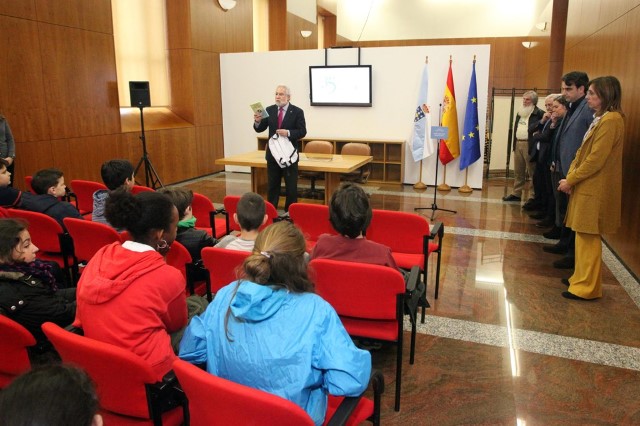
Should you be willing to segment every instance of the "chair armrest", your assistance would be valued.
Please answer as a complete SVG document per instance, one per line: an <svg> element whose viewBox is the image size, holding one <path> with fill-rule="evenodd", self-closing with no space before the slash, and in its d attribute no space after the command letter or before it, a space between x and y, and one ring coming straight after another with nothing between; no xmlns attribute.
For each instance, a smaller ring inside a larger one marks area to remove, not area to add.
<svg viewBox="0 0 640 426"><path fill-rule="evenodd" d="M409 293L413 292L416 288L419 280L420 274L420 267L416 265L414 265L411 269L409 273L409 276L406 283L406 289L407 293Z"/></svg>
<svg viewBox="0 0 640 426"><path fill-rule="evenodd" d="M356 408L364 394L364 391L362 395L351 397L345 397L331 418L327 423L327 426L337 426L347 424L349 418ZM373 420L373 424L375 425L379 424L380 408L381 395L384 391L384 378L382 374L379 370L372 370L369 384L372 386L374 394L374 412L370 420Z"/></svg>
<svg viewBox="0 0 640 426"><path fill-rule="evenodd" d="M81 327L77 327L72 324L71 324L63 328L67 331L77 335L84 336L84 331Z"/></svg>
<svg viewBox="0 0 640 426"><path fill-rule="evenodd" d="M161 419L162 413L169 411L179 406L183 406L183 415L188 415L188 405L186 396L180 385L174 372L171 371L164 376L160 382L145 385L147 392L147 401L151 419Z"/></svg>
<svg viewBox="0 0 640 426"><path fill-rule="evenodd" d="M440 241L444 235L444 226L442 222L435 222L431 230L429 237L429 239L436 239L436 236Z"/></svg>

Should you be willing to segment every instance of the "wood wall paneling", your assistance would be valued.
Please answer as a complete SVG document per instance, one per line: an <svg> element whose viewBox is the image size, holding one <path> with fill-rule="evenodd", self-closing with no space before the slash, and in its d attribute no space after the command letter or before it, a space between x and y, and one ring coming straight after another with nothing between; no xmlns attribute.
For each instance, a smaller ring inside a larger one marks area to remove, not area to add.
<svg viewBox="0 0 640 426"><path fill-rule="evenodd" d="M337 36L336 32L337 26L337 21L335 16L332 17L327 15L324 19L324 33L323 37L324 47L328 48L336 45Z"/></svg>
<svg viewBox="0 0 640 426"><path fill-rule="evenodd" d="M170 129L145 132L147 149L149 157L161 180L165 184L186 180L195 177L197 152L196 148L195 127ZM123 135L129 158L135 159L134 167L142 156L142 147L138 133L125 133ZM137 182L144 182L144 173L141 169L136 176Z"/></svg>
<svg viewBox="0 0 640 426"><path fill-rule="evenodd" d="M16 143L49 139L50 135L45 105L44 84L43 77L40 72L42 67L39 44L38 30L36 21L5 16L0 16L0 44L3 48L2 60L0 66L0 112L6 116L12 130Z"/></svg>
<svg viewBox="0 0 640 426"><path fill-rule="evenodd" d="M43 78L46 82L45 93L48 116L52 139L116 133L120 131L120 121L117 88L114 84L116 75L113 35L47 24L39 23Z"/></svg>
<svg viewBox="0 0 640 426"><path fill-rule="evenodd" d="M52 167L53 150L50 140L45 141L23 142L17 149L15 173L12 177L15 186L23 190L27 190L24 184L24 176L32 175L38 170L45 168Z"/></svg>
<svg viewBox="0 0 640 426"><path fill-rule="evenodd" d="M167 45L169 50L191 48L191 23L190 0L166 0L167 28Z"/></svg>
<svg viewBox="0 0 640 426"><path fill-rule="evenodd" d="M194 87L199 88L194 93L194 109L195 115L194 124L199 126L206 125L222 124L222 109L219 99L221 99L220 76L220 66L219 53L205 52L194 50L192 54Z"/></svg>
<svg viewBox="0 0 640 426"><path fill-rule="evenodd" d="M190 49L171 49L168 54L169 58L170 81L171 89L171 109L174 113L192 124L195 116L194 107L194 98L192 52Z"/></svg>
<svg viewBox="0 0 640 426"><path fill-rule="evenodd" d="M13 17L22 18L32 20L36 20L36 13L35 0L0 0L0 15L5 15Z"/></svg>
<svg viewBox="0 0 640 426"><path fill-rule="evenodd" d="M217 37L224 37L225 43L225 48L223 52L227 53L240 52L253 52L253 1L238 1L236 7L225 14L224 19L225 26L223 34L218 33Z"/></svg>
<svg viewBox="0 0 640 426"><path fill-rule="evenodd" d="M42 22L103 33L113 34L111 0L93 0L89 1L85 0L36 0L37 19Z"/></svg>
<svg viewBox="0 0 640 426"><path fill-rule="evenodd" d="M128 150L124 143L121 134L113 134L109 135L105 135L75 138L55 140L51 142L52 157L49 161L48 167L56 167L60 169L64 172L67 186L72 179L79 179L92 180L101 182L100 168L105 161L118 158L129 159L135 165L135 158L128 157ZM77 160L82 158L82 162Z"/></svg>
<svg viewBox="0 0 640 426"><path fill-rule="evenodd" d="M196 128L197 171L197 176L201 176L212 173L224 170L224 166L216 165L213 159L224 158L224 150L222 125L216 125L212 126L201 126Z"/></svg>
<svg viewBox="0 0 640 426"><path fill-rule="evenodd" d="M209 52L222 52L225 48L225 21L234 14L235 9L225 12L217 3L210 0L191 0L191 26L192 48Z"/></svg>
<svg viewBox="0 0 640 426"><path fill-rule="evenodd" d="M570 4L567 27L567 44L565 52L565 72L575 69L586 71L591 78L601 75L614 74L621 80L623 95L623 108L625 112L625 138L623 162L623 174L622 227L614 234L604 236L607 242L621 259L636 275L640 275L640 223L637 219L640 215L640 193L635 170L640 159L640 146L637 142L640 138L640 78L637 72L637 47L640 42L640 28L637 24L640 20L640 9L637 1L615 2L618 9L614 12L605 9L613 2L572 0ZM628 6L627 10L620 9L624 3ZM598 29L598 24L607 23L604 27ZM622 12L621 17L615 17Z"/></svg>
<svg viewBox="0 0 640 426"><path fill-rule="evenodd" d="M286 0L269 0L269 51L287 50L287 44L288 38L286 21L287 17Z"/></svg>
<svg viewBox="0 0 640 426"><path fill-rule="evenodd" d="M318 33L317 24L310 22L291 13L287 13L288 50L318 49ZM301 30L308 30L312 31L312 35L305 39L300 33Z"/></svg>

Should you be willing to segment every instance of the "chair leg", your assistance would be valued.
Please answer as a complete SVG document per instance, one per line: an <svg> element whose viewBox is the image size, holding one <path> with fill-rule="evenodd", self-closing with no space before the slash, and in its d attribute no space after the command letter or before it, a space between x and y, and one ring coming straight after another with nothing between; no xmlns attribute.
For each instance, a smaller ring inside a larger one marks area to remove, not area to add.
<svg viewBox="0 0 640 426"><path fill-rule="evenodd" d="M396 377L395 402L394 409L396 412L400 411L400 402L401 388L402 366L402 352L403 340L400 333L397 344L397 354Z"/></svg>
<svg viewBox="0 0 640 426"><path fill-rule="evenodd" d="M436 269L436 275L435 294L435 299L438 299L439 285L440 268L440 264L441 256L439 252L438 253L438 257Z"/></svg>
<svg viewBox="0 0 640 426"><path fill-rule="evenodd" d="M415 352L416 334L417 324L416 326L417 318L417 310L416 312L410 313L410 319L412 327L411 333L410 352L410 364L412 365L414 364Z"/></svg>
<svg viewBox="0 0 640 426"><path fill-rule="evenodd" d="M423 301L421 315L421 323L425 323L426 312L427 304L428 306L427 299L427 263L425 262L424 270L423 273L423 277L425 285L425 290L423 296Z"/></svg>

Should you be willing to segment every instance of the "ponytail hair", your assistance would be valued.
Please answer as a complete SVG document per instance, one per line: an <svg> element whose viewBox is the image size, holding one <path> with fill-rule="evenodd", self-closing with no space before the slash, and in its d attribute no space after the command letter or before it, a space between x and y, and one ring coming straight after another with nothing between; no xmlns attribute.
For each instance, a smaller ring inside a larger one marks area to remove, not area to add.
<svg viewBox="0 0 640 426"><path fill-rule="evenodd" d="M262 285L282 287L293 293L314 292L314 284L308 277L305 255L306 243L303 235L300 230L288 221L282 221L266 227L257 237L253 251L245 260L240 271L240 278L232 295L230 303L234 298L241 282L247 280ZM225 316L225 332L229 341L233 341L229 335L228 326L228 321L231 314L231 306L229 306Z"/></svg>

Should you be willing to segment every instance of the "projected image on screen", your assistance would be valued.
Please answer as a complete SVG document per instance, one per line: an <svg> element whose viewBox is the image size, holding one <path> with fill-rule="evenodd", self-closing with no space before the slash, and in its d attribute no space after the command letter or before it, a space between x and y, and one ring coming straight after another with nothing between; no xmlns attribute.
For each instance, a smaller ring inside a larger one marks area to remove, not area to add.
<svg viewBox="0 0 640 426"><path fill-rule="evenodd" d="M309 103L313 106L372 106L371 79L371 66L330 66L320 67L312 66L309 68L310 78L311 98Z"/></svg>

